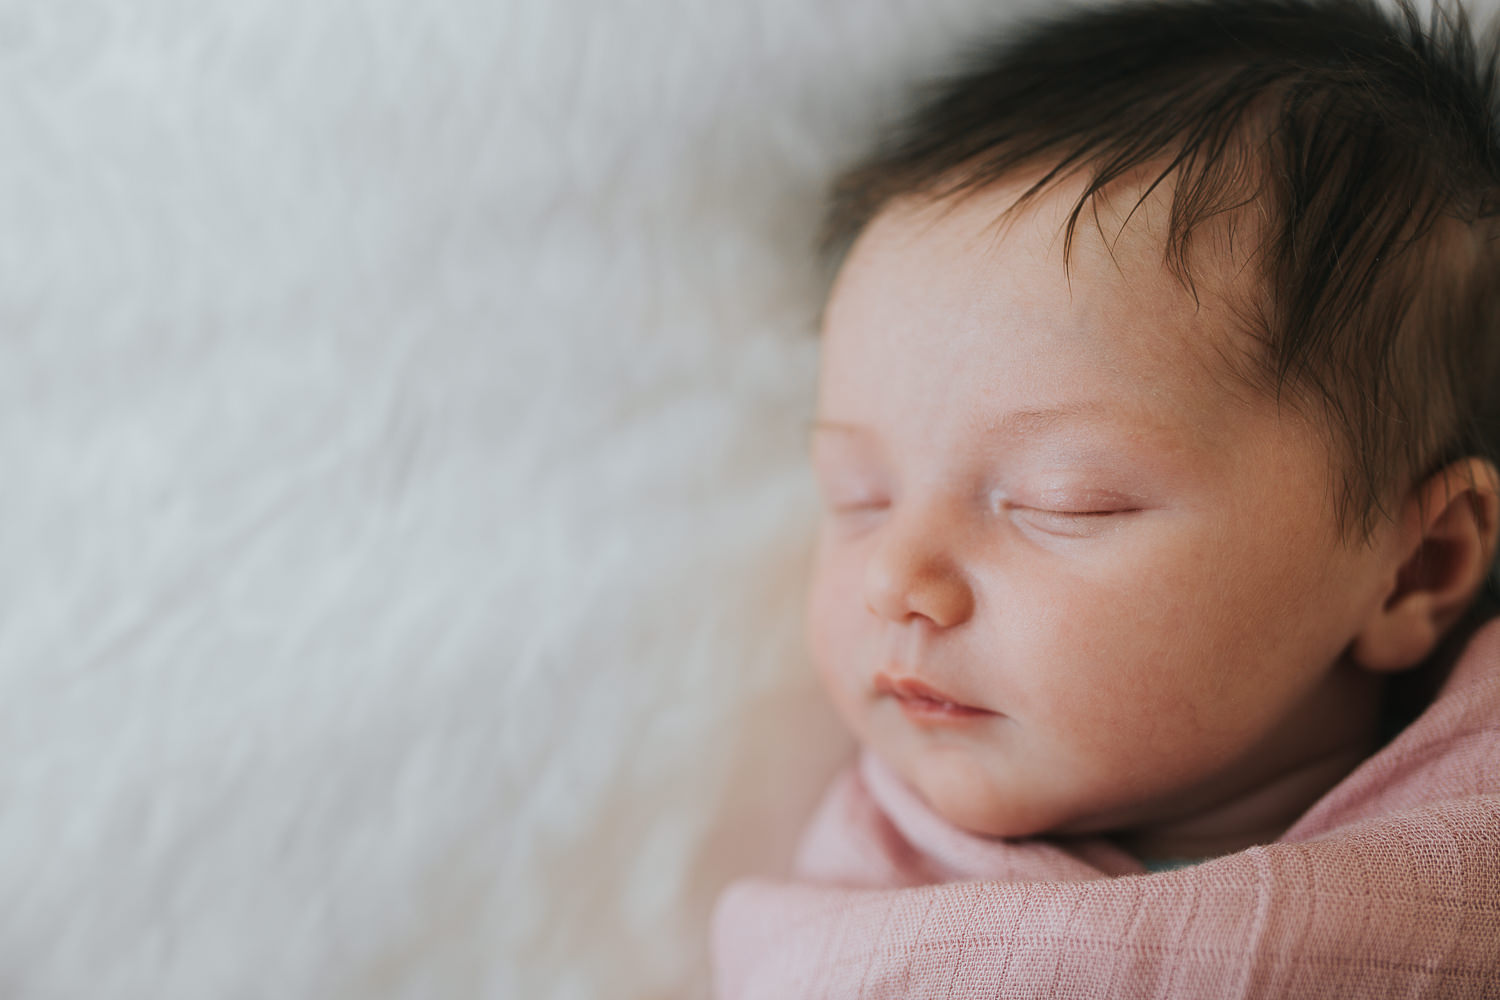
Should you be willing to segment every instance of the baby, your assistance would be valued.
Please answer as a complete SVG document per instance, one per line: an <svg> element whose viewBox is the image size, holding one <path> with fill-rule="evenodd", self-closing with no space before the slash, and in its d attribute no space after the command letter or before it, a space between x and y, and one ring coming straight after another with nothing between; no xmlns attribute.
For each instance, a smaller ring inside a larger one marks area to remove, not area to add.
<svg viewBox="0 0 1500 1000"><path fill-rule="evenodd" d="M826 310L813 462L825 504L808 605L810 652L831 700L864 749L861 763L839 779L803 841L796 884L739 883L720 902L714 937L722 996L1177 996L1500 995L1500 630L1483 628L1500 502L1500 88L1493 45L1482 51L1456 11L1422 20L1366 0L1173 1L1081 9L1024 30L950 81L836 189L830 241L846 253Z"/></svg>

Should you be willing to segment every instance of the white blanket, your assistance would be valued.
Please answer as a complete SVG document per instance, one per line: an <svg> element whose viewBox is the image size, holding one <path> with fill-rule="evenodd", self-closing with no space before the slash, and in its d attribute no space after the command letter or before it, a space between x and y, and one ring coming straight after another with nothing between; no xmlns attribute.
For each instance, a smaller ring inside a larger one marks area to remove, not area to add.
<svg viewBox="0 0 1500 1000"><path fill-rule="evenodd" d="M906 82L938 66L979 24L1005 15L984 0L753 0L711 5L679 0L232 0L0 0L0 876L0 996L49 998L630 997L689 995L704 988L708 902L730 874L773 870L847 744L802 673L798 619L812 487L801 465L822 281L807 256L822 187Z"/></svg>

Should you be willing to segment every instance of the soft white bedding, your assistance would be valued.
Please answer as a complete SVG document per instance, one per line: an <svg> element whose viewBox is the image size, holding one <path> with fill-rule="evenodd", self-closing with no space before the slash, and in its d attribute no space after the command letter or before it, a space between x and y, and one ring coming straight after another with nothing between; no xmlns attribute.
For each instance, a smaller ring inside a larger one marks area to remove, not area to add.
<svg viewBox="0 0 1500 1000"><path fill-rule="evenodd" d="M822 187L899 89L1008 7L978 0L640 0L323 0L3 0L0 8L0 628L0 996L29 998L654 997L702 991L708 902L730 874L780 864L797 823L848 746L801 669L799 588L813 503L802 461L822 281L808 254Z"/></svg>

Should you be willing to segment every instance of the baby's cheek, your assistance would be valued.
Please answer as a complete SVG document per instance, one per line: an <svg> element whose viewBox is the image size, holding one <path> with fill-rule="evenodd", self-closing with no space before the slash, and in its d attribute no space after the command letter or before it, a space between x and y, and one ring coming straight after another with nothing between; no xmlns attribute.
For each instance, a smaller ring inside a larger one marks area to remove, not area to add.
<svg viewBox="0 0 1500 1000"><path fill-rule="evenodd" d="M1057 732L1068 744L1088 753L1107 753L1158 734L1172 715L1194 717L1195 707L1213 683L1198 663L1198 638L1184 608L1166 600L1163 593L1154 601L1131 600L1118 587L1076 587L1044 596L1049 605L1044 628L1035 621L1027 631L1031 650L1024 658L1030 664L1026 695L1034 719Z"/></svg>
<svg viewBox="0 0 1500 1000"><path fill-rule="evenodd" d="M861 658L863 605L851 600L849 573L847 569L826 559L819 559L813 570L806 605L806 633L808 653L825 691L841 716L858 732L859 683L862 667Z"/></svg>

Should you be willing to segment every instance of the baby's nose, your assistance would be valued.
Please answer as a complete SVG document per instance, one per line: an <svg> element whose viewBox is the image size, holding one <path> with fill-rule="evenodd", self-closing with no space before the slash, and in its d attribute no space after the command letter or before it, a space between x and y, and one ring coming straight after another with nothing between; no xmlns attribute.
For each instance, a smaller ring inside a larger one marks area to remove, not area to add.
<svg viewBox="0 0 1500 1000"><path fill-rule="evenodd" d="M968 620L974 610L974 594L960 562L953 554L945 536L933 530L931 525L903 524L898 519L886 524L884 537L879 539L866 566L864 585L866 605L874 614L893 622L904 622L914 617L924 618L939 627L949 628Z"/></svg>

